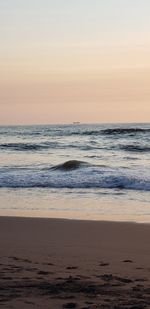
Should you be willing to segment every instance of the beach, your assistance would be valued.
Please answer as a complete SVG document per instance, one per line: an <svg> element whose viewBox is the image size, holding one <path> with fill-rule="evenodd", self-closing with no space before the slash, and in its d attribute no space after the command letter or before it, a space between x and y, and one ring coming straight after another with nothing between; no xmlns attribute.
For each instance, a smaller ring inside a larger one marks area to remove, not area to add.
<svg viewBox="0 0 150 309"><path fill-rule="evenodd" d="M150 224L141 224L121 222L91 221L55 219L10 217L0 217L0 288L0 308L40 308L44 309L53 308L113 308L150 308L150 245L149 241L150 229Z"/></svg>
<svg viewBox="0 0 150 309"><path fill-rule="evenodd" d="M1 40L0 59L0 245L0 309L63 309L67 308L84 309L150 309L150 85L150 1L111 0L107 1L72 1L0 0L0 36Z"/></svg>

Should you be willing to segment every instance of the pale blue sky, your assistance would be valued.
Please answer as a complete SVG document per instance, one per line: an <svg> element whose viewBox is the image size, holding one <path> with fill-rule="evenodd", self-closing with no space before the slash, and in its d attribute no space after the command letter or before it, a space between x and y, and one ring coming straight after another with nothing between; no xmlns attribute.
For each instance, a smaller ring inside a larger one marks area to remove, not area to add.
<svg viewBox="0 0 150 309"><path fill-rule="evenodd" d="M0 31L1 43L11 44L14 39L15 43L19 44L21 39L29 40L33 39L37 40L42 39L52 40L52 42L56 43L69 40L77 42L89 40L95 41L104 40L106 35L107 40L112 40L111 35L115 38L118 33L120 37L120 42L127 38L127 34L142 32L145 33L149 33L150 29L150 0L53 0L55 1L47 0L0 0ZM122 38L124 34L126 38Z"/></svg>

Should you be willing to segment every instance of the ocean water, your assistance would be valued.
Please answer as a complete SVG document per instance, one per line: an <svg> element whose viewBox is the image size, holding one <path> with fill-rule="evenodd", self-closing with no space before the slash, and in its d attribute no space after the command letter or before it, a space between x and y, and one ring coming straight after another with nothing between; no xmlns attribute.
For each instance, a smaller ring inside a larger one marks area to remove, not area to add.
<svg viewBox="0 0 150 309"><path fill-rule="evenodd" d="M107 124L103 125L95 124L74 124L70 125L19 126L8 126L0 127L0 215L36 216L65 218L107 220L120 220L150 222L150 124Z"/></svg>

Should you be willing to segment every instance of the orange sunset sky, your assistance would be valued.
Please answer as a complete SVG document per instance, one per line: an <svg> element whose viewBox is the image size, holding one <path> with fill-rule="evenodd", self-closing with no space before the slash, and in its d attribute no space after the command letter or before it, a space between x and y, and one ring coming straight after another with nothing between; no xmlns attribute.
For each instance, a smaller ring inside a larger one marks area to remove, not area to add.
<svg viewBox="0 0 150 309"><path fill-rule="evenodd" d="M104 0L54 0L0 0L0 40L1 44L0 53L0 124L27 124L70 123L74 121L89 122L150 122L150 116L150 0Z"/></svg>

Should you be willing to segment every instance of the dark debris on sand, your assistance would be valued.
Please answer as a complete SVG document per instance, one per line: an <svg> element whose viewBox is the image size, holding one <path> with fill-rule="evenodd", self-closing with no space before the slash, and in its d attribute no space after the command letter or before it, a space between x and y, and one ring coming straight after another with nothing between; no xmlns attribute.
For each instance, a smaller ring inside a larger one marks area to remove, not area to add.
<svg viewBox="0 0 150 309"><path fill-rule="evenodd" d="M79 299L81 296L85 298L85 300L92 299L94 300L94 305L90 305L84 308L93 308L130 309L137 309L150 308L150 287L146 288L135 285L136 281L107 274L102 276L99 283L95 282L79 280L75 277L69 277L62 280L60 282L56 281L50 282L46 280L38 281L29 279L27 280L6 280L1 282L0 291L0 302L6 303L14 299L14 298L21 299L22 297L30 299L30 297L42 297L49 296L50 299L62 299L72 298ZM63 305L62 304L63 308L76 308L77 306L76 302L69 302ZM95 303L97 306L95 308ZM98 305L99 303L102 305Z"/></svg>
<svg viewBox="0 0 150 309"><path fill-rule="evenodd" d="M19 263L19 266L10 263L0 264L0 307L4 308L6 304L8 307L15 300L21 301L23 299L27 299L29 303L32 302L32 298L41 300L48 299L49 303L60 300L61 304L61 308L99 309L146 309L150 308L150 285L148 280L140 277L136 278L130 278L110 273L105 273L97 275L95 279L88 277L87 278L81 275L74 274L75 269L79 268L76 266L69 266L65 268L71 271L71 275L66 277L57 277L57 273L52 277L49 269L40 269L40 265L36 268L32 266L29 260L25 259L21 261L16 257L11 257L11 261ZM26 276L27 269L29 269L28 275ZM40 277L36 276L40 273ZM24 265L20 264L23 261ZM28 266L30 263L31 267Z"/></svg>

